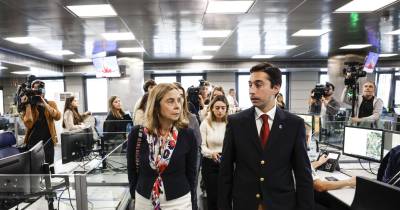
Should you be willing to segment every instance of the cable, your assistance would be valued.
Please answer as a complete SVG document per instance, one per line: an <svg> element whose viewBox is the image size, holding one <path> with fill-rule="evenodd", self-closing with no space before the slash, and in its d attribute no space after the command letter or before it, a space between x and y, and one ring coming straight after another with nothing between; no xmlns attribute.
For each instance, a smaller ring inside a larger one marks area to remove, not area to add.
<svg viewBox="0 0 400 210"><path fill-rule="evenodd" d="M73 210L75 210L73 206L70 194L69 186L67 189L69 198L70 204Z"/></svg>
<svg viewBox="0 0 400 210"><path fill-rule="evenodd" d="M377 173L374 173L371 167L371 161L369 161L369 167L371 174L377 175Z"/></svg>
<svg viewBox="0 0 400 210"><path fill-rule="evenodd" d="M61 193L58 199L57 210L61 209L59 207L59 206L62 195L64 193L68 186L66 186L66 187Z"/></svg>
<svg viewBox="0 0 400 210"><path fill-rule="evenodd" d="M366 167L365 169L364 166L362 164L360 159L358 159L360 165L362 169L369 173L376 175L376 174L373 173L371 169L371 167L369 171Z"/></svg>

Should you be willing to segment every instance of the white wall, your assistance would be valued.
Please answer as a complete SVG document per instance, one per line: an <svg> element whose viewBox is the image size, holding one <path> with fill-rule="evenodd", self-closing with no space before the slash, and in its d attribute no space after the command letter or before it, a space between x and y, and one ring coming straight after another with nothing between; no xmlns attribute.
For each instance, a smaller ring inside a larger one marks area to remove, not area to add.
<svg viewBox="0 0 400 210"><path fill-rule="evenodd" d="M207 81L211 83L212 85L221 86L222 86L225 92L227 95L230 88L235 88L235 73L233 72L220 72L216 73L208 72L207 75Z"/></svg>
<svg viewBox="0 0 400 210"><path fill-rule="evenodd" d="M67 92L71 92L79 95L79 106L78 108L79 112L84 112L87 110L84 110L85 104L85 100L86 100L84 96L84 78L79 76L75 76L73 77L65 77L65 79L64 81L66 89L64 90Z"/></svg>
<svg viewBox="0 0 400 210"><path fill-rule="evenodd" d="M308 100L310 93L310 92L315 86L318 82L318 76L319 76L318 72L291 72L289 78L289 84L290 88L289 92L290 106L289 110L292 112L301 113L307 113L308 111Z"/></svg>

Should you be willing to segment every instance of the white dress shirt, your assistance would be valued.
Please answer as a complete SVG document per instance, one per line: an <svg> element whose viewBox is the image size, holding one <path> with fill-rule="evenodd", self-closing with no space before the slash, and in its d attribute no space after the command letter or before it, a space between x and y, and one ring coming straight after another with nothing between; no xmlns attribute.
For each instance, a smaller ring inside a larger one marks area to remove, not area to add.
<svg viewBox="0 0 400 210"><path fill-rule="evenodd" d="M255 107L255 118L258 134L259 136L262 127L263 121L261 117L261 115L265 114L269 115L268 116L269 129L271 130L271 129L276 112L276 104L275 104L272 109L271 109L266 113L262 112L259 108Z"/></svg>

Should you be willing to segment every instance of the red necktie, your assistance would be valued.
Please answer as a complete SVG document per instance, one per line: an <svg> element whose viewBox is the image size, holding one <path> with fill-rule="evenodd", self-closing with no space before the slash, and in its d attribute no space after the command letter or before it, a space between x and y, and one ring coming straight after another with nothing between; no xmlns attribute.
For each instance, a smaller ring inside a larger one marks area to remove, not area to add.
<svg viewBox="0 0 400 210"><path fill-rule="evenodd" d="M262 114L261 117L263 121L263 122L260 133L261 143L263 150L265 147L269 136L270 130L268 120L269 119L267 114Z"/></svg>

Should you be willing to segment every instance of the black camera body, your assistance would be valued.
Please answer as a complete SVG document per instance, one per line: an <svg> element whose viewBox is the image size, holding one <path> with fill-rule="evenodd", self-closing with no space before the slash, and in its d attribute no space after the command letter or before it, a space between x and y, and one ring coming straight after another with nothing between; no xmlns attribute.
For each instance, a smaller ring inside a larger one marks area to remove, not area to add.
<svg viewBox="0 0 400 210"><path fill-rule="evenodd" d="M363 70L363 64L358 62L345 62L345 68L343 69L343 73L346 77L344 81L344 84L348 86L354 86L357 82L357 80L361 77L365 77L367 73L367 72Z"/></svg>
<svg viewBox="0 0 400 210"><path fill-rule="evenodd" d="M202 79L200 79L199 82L199 86L195 87L193 85L188 88L187 91L187 98L188 102L192 104L195 108L196 110L200 110L200 103L199 98L201 87L202 87L206 85L206 81Z"/></svg>
<svg viewBox="0 0 400 210"><path fill-rule="evenodd" d="M16 99L15 101L17 105L18 111L18 112L22 112L24 110L25 106L25 105L22 101L22 97L25 96L28 98L27 103L31 104L32 105L36 105L41 102L41 95L45 93L45 89L44 84L43 82L39 82L39 85L37 89L33 89L31 88L32 82L37 78L34 76L28 76L28 81L19 85L16 94Z"/></svg>
<svg viewBox="0 0 400 210"><path fill-rule="evenodd" d="M317 84L313 90L314 94L311 97L314 99L319 100L323 97L321 96L326 96L326 92L329 90L327 86L322 84Z"/></svg>

